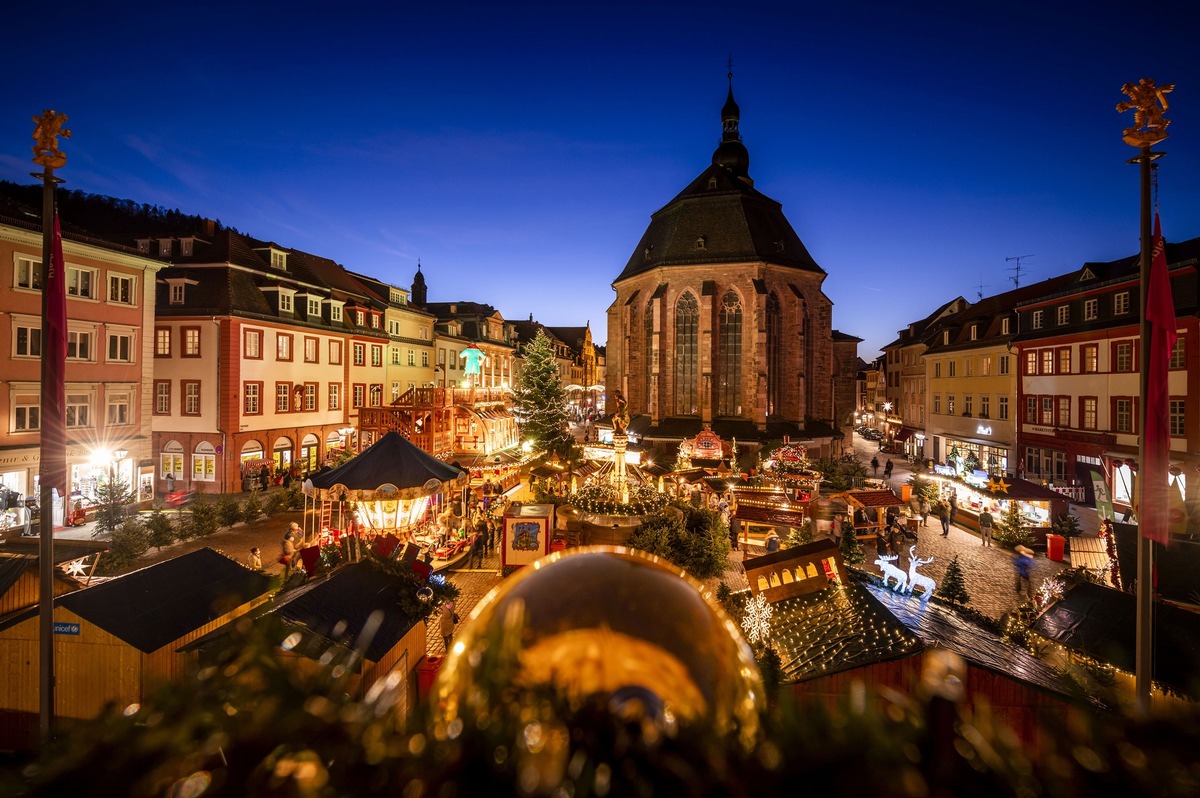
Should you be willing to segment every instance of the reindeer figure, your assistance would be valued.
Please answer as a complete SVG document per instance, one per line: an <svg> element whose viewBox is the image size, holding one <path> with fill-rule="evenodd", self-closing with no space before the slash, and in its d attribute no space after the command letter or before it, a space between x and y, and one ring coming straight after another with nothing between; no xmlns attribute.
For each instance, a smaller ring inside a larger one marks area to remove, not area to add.
<svg viewBox="0 0 1200 798"><path fill-rule="evenodd" d="M915 557L915 545L910 547L910 562L908 574L908 583L906 591L909 595L917 585L923 587L922 601L928 600L936 588L936 583L930 577L917 573L917 568L932 562L934 558L932 556L926 559Z"/></svg>
<svg viewBox="0 0 1200 798"><path fill-rule="evenodd" d="M881 555L873 562L880 567L883 577L884 588L888 587L888 580L894 578L897 582L891 589L896 592L903 592L909 576L904 571L892 564L892 562L898 559L898 555Z"/></svg>

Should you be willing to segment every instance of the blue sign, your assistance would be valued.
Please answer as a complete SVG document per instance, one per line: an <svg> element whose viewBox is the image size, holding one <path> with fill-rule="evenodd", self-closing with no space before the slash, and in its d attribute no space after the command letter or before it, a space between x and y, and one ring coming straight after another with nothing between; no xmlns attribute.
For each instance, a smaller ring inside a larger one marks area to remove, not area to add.
<svg viewBox="0 0 1200 798"><path fill-rule="evenodd" d="M78 636L80 633L80 623L58 622L53 622L53 633L57 635L73 635Z"/></svg>

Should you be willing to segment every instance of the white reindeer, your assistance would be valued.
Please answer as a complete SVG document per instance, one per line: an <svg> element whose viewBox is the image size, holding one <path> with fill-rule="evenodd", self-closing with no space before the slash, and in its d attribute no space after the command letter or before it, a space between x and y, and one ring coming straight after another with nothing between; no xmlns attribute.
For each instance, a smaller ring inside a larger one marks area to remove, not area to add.
<svg viewBox="0 0 1200 798"><path fill-rule="evenodd" d="M930 563L934 560L932 556L924 560L915 556L915 545L910 547L910 562L908 574L908 584L906 592L912 594L914 587L919 586L923 587L922 601L928 600L936 588L936 583L930 577L917 573L917 568Z"/></svg>
<svg viewBox="0 0 1200 798"><path fill-rule="evenodd" d="M883 584L886 589L888 585L888 580L894 578L896 583L892 590L896 592L903 592L909 575L891 563L898 559L898 555L881 555L875 560L875 564L880 567L883 577Z"/></svg>

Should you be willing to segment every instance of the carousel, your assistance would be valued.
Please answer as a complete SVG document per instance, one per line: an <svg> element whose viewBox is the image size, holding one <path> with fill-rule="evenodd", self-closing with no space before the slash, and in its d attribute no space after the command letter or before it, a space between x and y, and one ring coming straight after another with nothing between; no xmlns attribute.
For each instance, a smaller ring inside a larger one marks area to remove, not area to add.
<svg viewBox="0 0 1200 798"><path fill-rule="evenodd" d="M347 535L368 543L378 538L387 538L397 543L416 542L429 547L438 536L450 537L450 526L457 532L454 502L467 486L468 473L462 469L438 460L411 443L396 431L385 433L376 443L338 468L316 474L303 484L305 499L304 541L325 545L336 544Z"/></svg>

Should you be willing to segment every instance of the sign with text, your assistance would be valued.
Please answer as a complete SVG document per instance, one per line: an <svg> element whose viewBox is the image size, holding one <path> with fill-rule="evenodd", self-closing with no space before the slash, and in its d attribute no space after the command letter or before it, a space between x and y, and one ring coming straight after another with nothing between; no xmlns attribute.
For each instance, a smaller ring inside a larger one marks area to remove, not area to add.
<svg viewBox="0 0 1200 798"><path fill-rule="evenodd" d="M53 633L57 635L69 635L78 636L80 633L80 624L71 622L53 622Z"/></svg>

